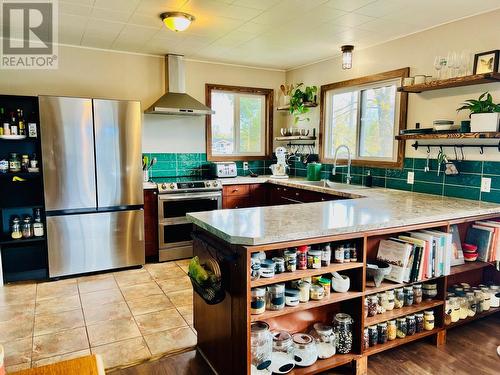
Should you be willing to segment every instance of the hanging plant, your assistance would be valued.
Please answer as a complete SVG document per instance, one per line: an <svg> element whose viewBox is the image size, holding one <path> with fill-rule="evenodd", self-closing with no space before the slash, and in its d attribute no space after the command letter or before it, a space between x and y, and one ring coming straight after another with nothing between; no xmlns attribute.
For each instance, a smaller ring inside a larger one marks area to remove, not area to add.
<svg viewBox="0 0 500 375"><path fill-rule="evenodd" d="M309 117L300 117L308 112L309 112L308 104L316 103L317 93L318 89L317 86L307 86L302 90L303 83L298 83L295 87L293 92L290 98L290 106L289 111L294 117L294 123L296 124L300 121L310 121Z"/></svg>

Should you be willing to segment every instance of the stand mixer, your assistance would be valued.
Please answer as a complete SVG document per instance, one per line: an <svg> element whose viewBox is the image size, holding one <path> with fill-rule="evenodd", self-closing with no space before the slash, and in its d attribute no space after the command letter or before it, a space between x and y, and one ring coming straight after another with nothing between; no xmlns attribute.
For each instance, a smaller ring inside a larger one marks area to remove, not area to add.
<svg viewBox="0 0 500 375"><path fill-rule="evenodd" d="M272 178L276 178L285 179L289 177L286 172L286 170L288 166L286 162L286 152L287 154L286 148L282 147L277 147L275 151L276 156L277 158L277 162L276 164L272 164L269 168L271 169L272 173L271 179Z"/></svg>

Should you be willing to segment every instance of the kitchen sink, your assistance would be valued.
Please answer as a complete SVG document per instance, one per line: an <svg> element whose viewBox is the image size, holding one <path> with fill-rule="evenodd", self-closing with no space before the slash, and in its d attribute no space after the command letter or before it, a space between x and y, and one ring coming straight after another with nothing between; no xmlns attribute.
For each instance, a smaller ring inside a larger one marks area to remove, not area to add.
<svg viewBox="0 0 500 375"><path fill-rule="evenodd" d="M315 186L326 188L339 189L351 189L366 188L365 186L357 185L353 185L341 183L334 182L327 180L323 180L319 181L301 181L300 184Z"/></svg>

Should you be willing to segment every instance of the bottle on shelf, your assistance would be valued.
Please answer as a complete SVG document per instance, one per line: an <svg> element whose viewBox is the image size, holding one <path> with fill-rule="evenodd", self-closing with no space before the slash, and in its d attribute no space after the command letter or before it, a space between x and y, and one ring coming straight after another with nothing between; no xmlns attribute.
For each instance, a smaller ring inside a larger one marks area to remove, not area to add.
<svg viewBox="0 0 500 375"><path fill-rule="evenodd" d="M5 116L5 109L2 107L0 107L0 136L3 135L4 135L4 129L3 125Z"/></svg>
<svg viewBox="0 0 500 375"><path fill-rule="evenodd" d="M3 115L1 119L1 120L3 132L3 135L9 135L11 134L10 129L10 120L7 114L4 109L4 111Z"/></svg>
<svg viewBox="0 0 500 375"><path fill-rule="evenodd" d="M23 110L21 109L17 109L17 116L18 130L18 134L21 135L26 135L26 127L23 115Z"/></svg>
<svg viewBox="0 0 500 375"><path fill-rule="evenodd" d="M10 135L18 135L18 123L16 117L15 112L11 112L10 121Z"/></svg>
<svg viewBox="0 0 500 375"><path fill-rule="evenodd" d="M44 228L41 217L41 212L40 208L37 208L33 209L33 233L34 237L43 237L44 235Z"/></svg>
<svg viewBox="0 0 500 375"><path fill-rule="evenodd" d="M20 239L22 238L22 234L20 220L19 216L16 215L11 218L11 238L14 239Z"/></svg>
<svg viewBox="0 0 500 375"><path fill-rule="evenodd" d="M37 118L34 112L31 112L30 116L29 117L27 125L28 127L28 136L31 138L37 138Z"/></svg>

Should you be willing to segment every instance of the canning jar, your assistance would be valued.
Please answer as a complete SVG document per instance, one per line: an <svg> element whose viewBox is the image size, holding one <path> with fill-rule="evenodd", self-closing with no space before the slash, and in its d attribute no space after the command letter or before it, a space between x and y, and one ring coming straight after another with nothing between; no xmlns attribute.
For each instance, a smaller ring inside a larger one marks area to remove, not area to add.
<svg viewBox="0 0 500 375"><path fill-rule="evenodd" d="M24 215L22 226L21 228L22 232L22 237L25 238L29 238L33 237L33 229L31 216L27 215L25 217Z"/></svg>
<svg viewBox="0 0 500 375"><path fill-rule="evenodd" d="M435 325L434 313L433 310L425 310L424 313L424 329L429 331L430 330L434 329Z"/></svg>
<svg viewBox="0 0 500 375"><path fill-rule="evenodd" d="M321 266L324 267L329 266L331 261L331 247L329 243L325 243L327 244L323 244L321 251Z"/></svg>
<svg viewBox="0 0 500 375"><path fill-rule="evenodd" d="M299 303L299 294L300 294L299 290L295 289L287 289L289 288L285 289L285 302L286 306L290 306L293 307L298 305Z"/></svg>
<svg viewBox="0 0 500 375"><path fill-rule="evenodd" d="M251 291L251 314L255 315L260 314L261 314L265 311L266 305L266 289L264 288L253 288Z"/></svg>
<svg viewBox="0 0 500 375"><path fill-rule="evenodd" d="M369 332L368 328L364 328L363 335L363 349L367 349L369 346Z"/></svg>
<svg viewBox="0 0 500 375"><path fill-rule="evenodd" d="M499 292L499 286L497 285L491 285L490 288L490 295L491 297L490 302L490 306L495 308L500 306L500 300L497 295Z"/></svg>
<svg viewBox="0 0 500 375"><path fill-rule="evenodd" d="M364 318L368 317L368 312L369 314L368 309L369 304L368 301L368 297L365 297L364 300Z"/></svg>
<svg viewBox="0 0 500 375"><path fill-rule="evenodd" d="M414 300L413 299L413 288L412 286L408 286L403 288L404 292L404 306L409 306L413 305Z"/></svg>
<svg viewBox="0 0 500 375"><path fill-rule="evenodd" d="M485 286L480 288L483 293L484 297L484 299L482 303L482 311L487 311L490 309L491 305L491 298L490 291L488 287Z"/></svg>
<svg viewBox="0 0 500 375"><path fill-rule="evenodd" d="M378 305L378 299L376 295L371 295L367 297L368 299L368 316L372 317L373 316L377 315Z"/></svg>
<svg viewBox="0 0 500 375"><path fill-rule="evenodd" d="M407 333L407 326L406 319L403 317L399 318L398 318L396 322L397 326L397 338L405 338Z"/></svg>
<svg viewBox="0 0 500 375"><path fill-rule="evenodd" d="M298 282L299 294L299 301L302 303L308 302L310 298L310 285L312 285L308 282L302 280Z"/></svg>
<svg viewBox="0 0 500 375"><path fill-rule="evenodd" d="M345 250L343 245L337 245L337 246L335 249L334 255L334 259L335 263L343 263L344 261Z"/></svg>
<svg viewBox="0 0 500 375"><path fill-rule="evenodd" d="M271 285L267 287L266 298L266 310L280 310L284 308L285 304L285 286L283 283Z"/></svg>
<svg viewBox="0 0 500 375"><path fill-rule="evenodd" d="M474 293L476 300L476 309L478 313L482 312L483 311L484 303L484 295L481 290L476 288L475 290L474 288Z"/></svg>
<svg viewBox="0 0 500 375"><path fill-rule="evenodd" d="M252 281L257 280L260 278L261 270L261 261L258 253L253 253L251 257L251 272L250 270L251 275L251 279Z"/></svg>
<svg viewBox="0 0 500 375"><path fill-rule="evenodd" d="M378 341L378 333L376 324L368 327L369 342L369 346L371 347L377 345Z"/></svg>
<svg viewBox="0 0 500 375"><path fill-rule="evenodd" d="M422 302L423 295L422 292L422 284L414 284L413 287L413 300L414 304L418 304Z"/></svg>
<svg viewBox="0 0 500 375"><path fill-rule="evenodd" d="M387 305L386 310L389 311L393 310L395 306L395 299L394 290L390 290L386 292L387 296Z"/></svg>
<svg viewBox="0 0 500 375"><path fill-rule="evenodd" d="M380 313L384 313L387 309L388 301L387 294L384 292L377 294L378 303L378 307L377 312Z"/></svg>
<svg viewBox="0 0 500 375"><path fill-rule="evenodd" d="M277 373L284 374L292 370L295 365L294 353L294 349L292 337L289 332L283 331L272 331L273 341L273 349L272 360L271 364L268 369L272 373Z"/></svg>
<svg viewBox="0 0 500 375"><path fill-rule="evenodd" d="M352 348L353 339L352 330L352 325L353 321L350 315L343 313L337 313L334 318L334 330L336 335L337 341L337 352L341 354L346 354L350 352Z"/></svg>
<svg viewBox="0 0 500 375"><path fill-rule="evenodd" d="M346 244L344 247L344 262L350 262L350 252L351 248L349 244Z"/></svg>
<svg viewBox="0 0 500 375"><path fill-rule="evenodd" d="M394 304L395 302L394 308L399 309L397 308L402 308L404 304L404 292L403 288L396 288L394 291L395 295L394 293L395 298L394 299Z"/></svg>
<svg viewBox="0 0 500 375"><path fill-rule="evenodd" d="M423 300L427 300L426 301L434 299L437 295L437 284L435 283L424 283L422 287L422 294Z"/></svg>
<svg viewBox="0 0 500 375"><path fill-rule="evenodd" d="M11 238L14 239L18 239L22 238L22 234L20 220L19 216L15 215L11 218L10 232L11 230Z"/></svg>
<svg viewBox="0 0 500 375"><path fill-rule="evenodd" d="M284 258L280 257L273 257L272 260L274 262L275 266L275 274L285 273L285 262Z"/></svg>
<svg viewBox="0 0 500 375"><path fill-rule="evenodd" d="M285 264L287 272L292 272L296 271L297 267L297 251L293 250L286 250L284 253Z"/></svg>
<svg viewBox="0 0 500 375"><path fill-rule="evenodd" d="M466 296L468 303L469 309L468 313L469 317L471 317L475 316L476 312L476 300L474 296L474 292L470 291L468 291L467 293L466 291Z"/></svg>
<svg viewBox="0 0 500 375"><path fill-rule="evenodd" d="M313 337L307 334L301 333L295 333L292 337L293 341L295 362L297 366L305 367L309 366L315 363L318 357L318 353L315 341Z"/></svg>
<svg viewBox="0 0 500 375"><path fill-rule="evenodd" d="M310 286L310 299L313 300L319 300L323 299L324 295L324 289L323 287L319 285L314 284Z"/></svg>
<svg viewBox="0 0 500 375"><path fill-rule="evenodd" d="M267 259L261 260L260 267L260 276L264 278L270 278L274 277L275 273L275 264L273 260Z"/></svg>
<svg viewBox="0 0 500 375"><path fill-rule="evenodd" d="M416 330L416 322L415 315L411 314L406 316L407 332L407 336L411 336L415 334Z"/></svg>
<svg viewBox="0 0 500 375"><path fill-rule="evenodd" d="M312 250L312 249L308 252L307 257L307 268L316 269L322 268L321 267L321 250Z"/></svg>
<svg viewBox="0 0 500 375"><path fill-rule="evenodd" d="M469 303L467 298L465 294L463 295L465 296L457 297L458 302L460 306L459 313L459 319L466 319L469 315Z"/></svg>
<svg viewBox="0 0 500 375"><path fill-rule="evenodd" d="M451 322L452 307L450 299L451 298L447 296L445 302L444 325L449 325Z"/></svg>
<svg viewBox="0 0 500 375"><path fill-rule="evenodd" d="M391 341L397 338L397 333L396 320L389 320L387 323L387 330L388 340Z"/></svg>
<svg viewBox="0 0 500 375"><path fill-rule="evenodd" d="M251 322L251 363L255 368L259 370L263 370L267 368L271 363L271 357L273 345L273 339L271 334L269 330L269 325L262 321Z"/></svg>
<svg viewBox="0 0 500 375"><path fill-rule="evenodd" d="M378 339L378 343L381 344L385 344L388 340L388 327L387 322L382 322L377 325Z"/></svg>
<svg viewBox="0 0 500 375"><path fill-rule="evenodd" d="M331 287L331 280L327 278L322 277L318 280L318 284L323 287L324 291L324 296L327 297L330 295Z"/></svg>
<svg viewBox="0 0 500 375"><path fill-rule="evenodd" d="M299 246L297 249L297 269L302 270L308 269L307 268L307 254L309 247L307 246Z"/></svg>
<svg viewBox="0 0 500 375"><path fill-rule="evenodd" d="M460 317L460 305L457 299L457 297L450 297L451 321L453 323L458 321Z"/></svg>
<svg viewBox="0 0 500 375"><path fill-rule="evenodd" d="M416 333L419 333L423 331L424 329L424 314L422 313L417 313L415 314L416 328Z"/></svg>
<svg viewBox="0 0 500 375"><path fill-rule="evenodd" d="M329 358L335 355L336 349L336 343L335 334L332 326L321 323L315 323L312 330L310 334L315 338L318 355L319 359L324 359Z"/></svg>
<svg viewBox="0 0 500 375"><path fill-rule="evenodd" d="M357 252L356 243L351 243L350 250L350 262L357 262Z"/></svg>

